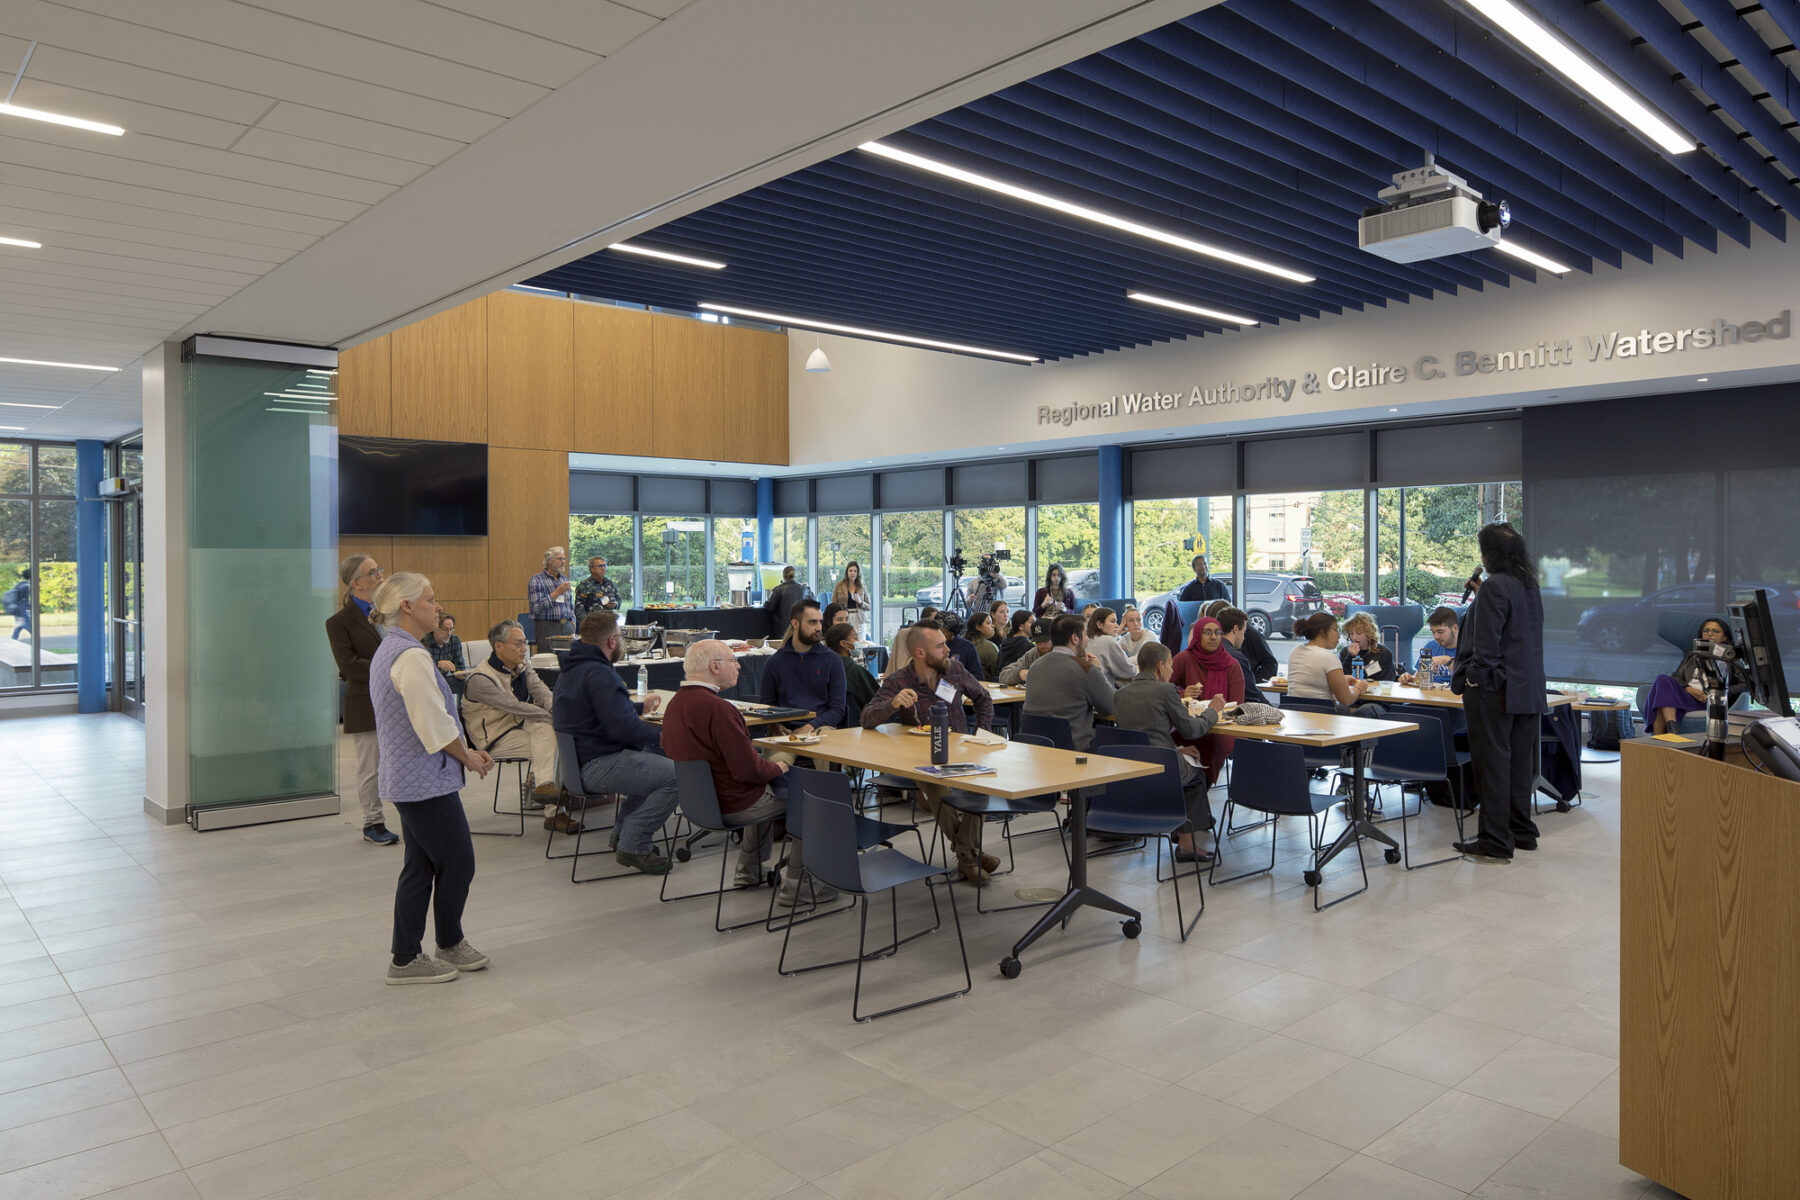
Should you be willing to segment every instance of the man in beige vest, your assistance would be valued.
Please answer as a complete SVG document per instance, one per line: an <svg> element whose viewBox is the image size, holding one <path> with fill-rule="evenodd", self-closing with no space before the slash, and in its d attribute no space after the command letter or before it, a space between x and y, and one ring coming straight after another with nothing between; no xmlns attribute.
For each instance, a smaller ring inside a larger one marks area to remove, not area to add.
<svg viewBox="0 0 1800 1200"><path fill-rule="evenodd" d="M551 720L552 692L527 663L528 647L522 627L514 620L503 620L488 632L493 652L488 659L474 665L465 685L463 712L467 735L473 746L495 757L530 757L536 785L532 798L538 801L555 801L560 794L555 775L557 747Z"/></svg>

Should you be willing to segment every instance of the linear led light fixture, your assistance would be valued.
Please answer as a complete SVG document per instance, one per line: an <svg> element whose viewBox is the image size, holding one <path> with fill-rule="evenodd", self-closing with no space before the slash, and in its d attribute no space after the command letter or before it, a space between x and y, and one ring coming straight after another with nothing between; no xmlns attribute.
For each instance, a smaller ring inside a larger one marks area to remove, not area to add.
<svg viewBox="0 0 1800 1200"><path fill-rule="evenodd" d="M1544 270L1560 275L1570 272L1570 267L1511 241L1503 240L1494 245L1494 249Z"/></svg>
<svg viewBox="0 0 1800 1200"><path fill-rule="evenodd" d="M326 415L318 410L308 409L299 409L279 407L268 407L264 411L279 413L286 413L302 415Z"/></svg>
<svg viewBox="0 0 1800 1200"><path fill-rule="evenodd" d="M334 376L339 372L335 369L324 369L308 368L305 374L319 376Z"/></svg>
<svg viewBox="0 0 1800 1200"><path fill-rule="evenodd" d="M1215 320L1246 326L1254 326L1260 324L1257 319L1233 314L1159 296L1138 292L1128 292L1126 298L1144 303L1155 305Z"/></svg>
<svg viewBox="0 0 1800 1200"><path fill-rule="evenodd" d="M22 431L26 428L21 426L0 425L0 431Z"/></svg>
<svg viewBox="0 0 1800 1200"><path fill-rule="evenodd" d="M18 407L34 409L53 410L59 407L58 405L39 404L24 402L0 402L0 407Z"/></svg>
<svg viewBox="0 0 1800 1200"><path fill-rule="evenodd" d="M1227 249L1071 202L1040 192L892 147L877 141L860 144L860 150L907 165L1117 230L1298 283L1315 283L1315 277Z"/></svg>
<svg viewBox="0 0 1800 1200"><path fill-rule="evenodd" d="M0 364L24 365L99 371L106 372L117 372L120 368L108 366L28 359L11 357L0 357Z"/></svg>
<svg viewBox="0 0 1800 1200"><path fill-rule="evenodd" d="M332 395L308 393L288 392L264 392L264 396L289 402L298 401L328 403L336 397Z"/></svg>
<svg viewBox="0 0 1800 1200"><path fill-rule="evenodd" d="M0 245L5 245L23 248L36 249L42 248L42 243L30 240L10 237L0 236Z"/></svg>
<svg viewBox="0 0 1800 1200"><path fill-rule="evenodd" d="M1482 14L1576 86L1670 153L1679 154L1696 150L1697 144L1630 94L1607 74L1597 68L1511 0L1464 0L1470 7Z"/></svg>
<svg viewBox="0 0 1800 1200"><path fill-rule="evenodd" d="M120 137L126 131L119 126L21 106L10 103L0 103L0 115L12 116Z"/></svg>
<svg viewBox="0 0 1800 1200"><path fill-rule="evenodd" d="M606 249L712 270L724 270L728 264L718 261L625 243L613 243Z"/></svg>
<svg viewBox="0 0 1800 1200"><path fill-rule="evenodd" d="M914 345L1028 363L1041 361L1037 356L917 337L909 335L881 331L712 303L701 303L698 307L704 310L741 316L770 323Z"/></svg>

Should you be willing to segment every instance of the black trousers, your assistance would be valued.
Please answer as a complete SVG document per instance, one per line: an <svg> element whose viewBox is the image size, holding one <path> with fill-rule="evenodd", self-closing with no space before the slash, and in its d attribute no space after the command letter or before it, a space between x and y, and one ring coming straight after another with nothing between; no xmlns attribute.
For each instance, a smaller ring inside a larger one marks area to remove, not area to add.
<svg viewBox="0 0 1800 1200"><path fill-rule="evenodd" d="M1541 719L1539 714L1507 714L1503 691L1469 687L1463 696L1473 774L1480 809L1479 840L1511 852L1517 838L1535 839L1539 833L1531 817L1531 790L1536 768L1536 751Z"/></svg>
<svg viewBox="0 0 1800 1200"><path fill-rule="evenodd" d="M437 946L448 949L463 941L461 919L475 871L473 844L460 794L452 793L426 800L394 803L401 820L405 857L396 889L392 953L399 957L421 954L428 905L434 912Z"/></svg>

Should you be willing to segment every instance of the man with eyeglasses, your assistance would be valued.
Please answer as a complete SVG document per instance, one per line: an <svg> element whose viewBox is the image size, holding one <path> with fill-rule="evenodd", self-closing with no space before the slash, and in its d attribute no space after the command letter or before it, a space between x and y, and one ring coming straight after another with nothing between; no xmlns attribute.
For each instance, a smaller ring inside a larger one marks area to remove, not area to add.
<svg viewBox="0 0 1800 1200"><path fill-rule="evenodd" d="M384 577L384 571L371 556L356 554L345 558L340 565L340 578L347 590L343 606L326 621L325 627L339 674L346 684L342 705L343 730L352 742L355 755L358 797L362 810L364 840L377 845L396 845L400 839L385 826L378 785L378 751L374 710L369 687L369 669L383 637L371 618L371 602Z"/></svg>

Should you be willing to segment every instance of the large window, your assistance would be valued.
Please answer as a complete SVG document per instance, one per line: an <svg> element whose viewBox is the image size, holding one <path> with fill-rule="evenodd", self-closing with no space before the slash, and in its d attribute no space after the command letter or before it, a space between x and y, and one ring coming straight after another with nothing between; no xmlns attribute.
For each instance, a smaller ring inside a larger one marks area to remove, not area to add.
<svg viewBox="0 0 1800 1200"><path fill-rule="evenodd" d="M1012 556L1000 565L1009 582L1004 597L1014 609L1030 603L1036 586L1026 577L1026 518L1024 508L957 509L953 517L953 545L961 549L966 561L960 580L964 601L975 584L982 555L1004 548Z"/></svg>
<svg viewBox="0 0 1800 1200"><path fill-rule="evenodd" d="M830 603L837 584L850 562L856 562L867 589L872 559L871 546L871 520L867 514L857 515L830 515L817 517L817 594L822 605Z"/></svg>
<svg viewBox="0 0 1800 1200"><path fill-rule="evenodd" d="M600 515L576 514L570 516L569 557L569 574L578 581L587 577L591 558L598 556L606 560L607 576L618 589L624 605L630 607L642 602L635 591L636 573L634 568L633 517L625 515Z"/></svg>
<svg viewBox="0 0 1800 1200"><path fill-rule="evenodd" d="M643 600L645 604L705 604L708 567L706 552L706 522L702 517L642 517L642 552Z"/></svg>
<svg viewBox="0 0 1800 1200"><path fill-rule="evenodd" d="M70 446L0 442L0 599L4 600L4 616L0 616L0 689L75 684L77 666L75 449Z"/></svg>
<svg viewBox="0 0 1800 1200"><path fill-rule="evenodd" d="M1078 607L1111 597L1102 594L1099 573L1099 515L1097 503L1042 505L1036 509L1036 579L1020 601L1011 601L1015 605L1030 602L1051 564L1062 564L1070 587L1075 592ZM1009 574L1022 573L1016 569Z"/></svg>
<svg viewBox="0 0 1800 1200"><path fill-rule="evenodd" d="M1246 498L1245 588L1234 590L1234 597L1255 621L1265 621L1270 631L1279 635L1290 635L1293 621L1311 611L1315 587L1334 611L1342 612L1347 604L1363 603L1367 597L1365 491L1355 490L1254 495Z"/></svg>
<svg viewBox="0 0 1800 1200"><path fill-rule="evenodd" d="M1377 504L1379 564L1377 599L1382 603L1418 602L1428 611L1442 604L1457 604L1464 582L1479 560L1477 535L1481 526L1504 519L1524 531L1521 484L1507 483L1442 485L1379 490Z"/></svg>
<svg viewBox="0 0 1800 1200"><path fill-rule="evenodd" d="M765 593L780 583L782 566L795 566L797 578L804 583L808 577L808 518L804 517L775 518L772 523L770 557L771 569L764 572L763 589Z"/></svg>
<svg viewBox="0 0 1800 1200"><path fill-rule="evenodd" d="M734 561L754 562L756 546L756 521L754 517L715 517L713 521L713 556L712 560L714 603L722 605L730 602L731 597L728 564Z"/></svg>
<svg viewBox="0 0 1800 1200"><path fill-rule="evenodd" d="M883 515L882 576L882 630L893 630L901 626L901 609L942 605L945 574L943 510L928 510L887 513Z"/></svg>
<svg viewBox="0 0 1800 1200"><path fill-rule="evenodd" d="M1747 601L1758 587L1768 591L1777 642L1790 692L1800 683L1800 526L1788 516L1800 482L1800 468L1735 471L1728 475L1727 527L1730 532L1729 602Z"/></svg>
<svg viewBox="0 0 1800 1200"><path fill-rule="evenodd" d="M1133 594L1140 608L1165 602L1194 577L1191 562L1195 555L1205 553L1211 573L1233 585L1232 594L1238 596L1233 575L1233 499L1229 495L1188 499L1149 500L1134 502L1132 513Z"/></svg>

